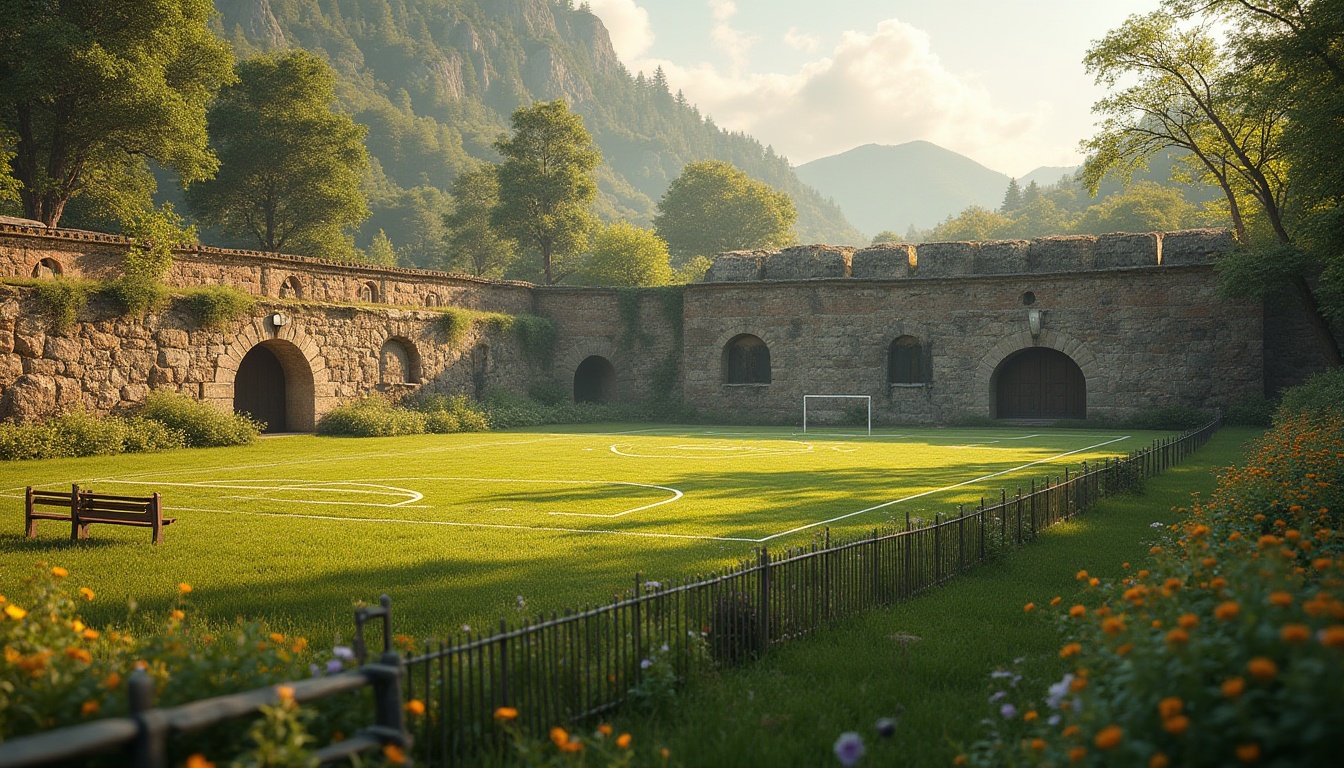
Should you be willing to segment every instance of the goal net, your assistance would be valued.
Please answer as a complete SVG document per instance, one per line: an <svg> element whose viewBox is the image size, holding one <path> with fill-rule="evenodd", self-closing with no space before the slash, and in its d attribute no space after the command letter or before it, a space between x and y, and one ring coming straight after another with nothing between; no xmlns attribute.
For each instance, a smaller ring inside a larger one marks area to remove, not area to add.
<svg viewBox="0 0 1344 768"><path fill-rule="evenodd" d="M803 396L803 433L807 433L809 429L832 428L866 429L868 435L872 435L872 420L871 395L849 395L817 394Z"/></svg>

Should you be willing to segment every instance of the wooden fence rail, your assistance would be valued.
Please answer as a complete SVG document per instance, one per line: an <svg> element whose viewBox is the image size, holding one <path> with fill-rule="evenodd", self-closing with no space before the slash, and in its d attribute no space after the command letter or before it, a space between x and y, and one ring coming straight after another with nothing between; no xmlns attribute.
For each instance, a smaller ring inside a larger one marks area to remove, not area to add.
<svg viewBox="0 0 1344 768"><path fill-rule="evenodd" d="M828 532L808 547L772 551L762 546L752 558L725 572L669 585L636 579L629 595L610 604L568 611L511 628L503 619L494 634L467 632L426 646L420 654L407 659L406 696L421 699L428 707L417 732L417 756L430 765L471 764L482 749L490 749L499 731L491 720L498 706L516 707L522 728L534 733L602 713L645 691L658 667L683 677L704 654L728 666L757 658L775 645L810 634L834 622L920 594L1082 512L1104 496L1140 488L1144 481L1176 464L1205 443L1221 425L1221 416L1207 425L1120 458L1097 463L1012 493L1001 491L998 499L915 525L908 516L904 529L833 542Z"/></svg>

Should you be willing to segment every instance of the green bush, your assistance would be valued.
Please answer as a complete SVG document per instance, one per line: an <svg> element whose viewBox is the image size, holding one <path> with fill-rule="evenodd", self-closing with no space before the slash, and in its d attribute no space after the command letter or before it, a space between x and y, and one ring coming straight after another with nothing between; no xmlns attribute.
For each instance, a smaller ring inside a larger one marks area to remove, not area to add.
<svg viewBox="0 0 1344 768"><path fill-rule="evenodd" d="M202 327L218 331L226 331L233 322L252 313L257 304L256 297L228 286L211 286L188 291L181 300L183 307L194 316Z"/></svg>
<svg viewBox="0 0 1344 768"><path fill-rule="evenodd" d="M467 397L461 394L449 396L434 394L419 399L414 405L415 409L426 416L426 431L439 434L482 431L489 430L489 423L484 413Z"/></svg>
<svg viewBox="0 0 1344 768"><path fill-rule="evenodd" d="M1280 405L1275 415L1276 421L1286 420L1298 415L1303 415L1314 418L1327 416L1332 413L1336 415L1344 415L1344 368L1337 368L1313 376L1301 385L1289 388L1283 391Z"/></svg>
<svg viewBox="0 0 1344 768"><path fill-rule="evenodd" d="M1208 423L1211 419L1211 415L1203 411L1183 406L1169 406L1145 411L1123 420L1124 428L1135 430L1173 430L1184 431L1198 428Z"/></svg>
<svg viewBox="0 0 1344 768"><path fill-rule="evenodd" d="M146 277L127 275L108 283L101 289L101 293L116 305L121 315L137 317L157 311L167 304L169 297L168 291L164 284L154 279Z"/></svg>
<svg viewBox="0 0 1344 768"><path fill-rule="evenodd" d="M161 390L150 393L138 411L138 416L160 422L170 429L184 433L187 447L211 447L248 444L255 440L262 428L262 424L246 416L224 412L210 405L176 393Z"/></svg>
<svg viewBox="0 0 1344 768"><path fill-rule="evenodd" d="M86 281L61 278L51 280L43 280L33 281L31 285L42 311L50 317L54 329L63 330L73 325L79 314L87 304L89 296L99 287L97 283Z"/></svg>
<svg viewBox="0 0 1344 768"><path fill-rule="evenodd" d="M563 382L553 377L535 382L528 390L529 397L543 405L554 406L571 399L569 389Z"/></svg>
<svg viewBox="0 0 1344 768"><path fill-rule="evenodd" d="M1273 423L1273 419L1277 404L1271 399L1260 396L1229 407L1224 415L1224 423L1230 426L1270 427Z"/></svg>
<svg viewBox="0 0 1344 768"><path fill-rule="evenodd" d="M424 414L397 406L380 397L370 397L342 405L332 410L319 421L317 431L320 435L361 437L373 437L418 434L426 432L427 419Z"/></svg>
<svg viewBox="0 0 1344 768"><path fill-rule="evenodd" d="M184 436L181 431L171 429L160 423L138 418L123 419L115 416L99 417L77 409L37 424L0 424L0 460L15 460L113 455L125 452L144 452L176 449L184 446Z"/></svg>

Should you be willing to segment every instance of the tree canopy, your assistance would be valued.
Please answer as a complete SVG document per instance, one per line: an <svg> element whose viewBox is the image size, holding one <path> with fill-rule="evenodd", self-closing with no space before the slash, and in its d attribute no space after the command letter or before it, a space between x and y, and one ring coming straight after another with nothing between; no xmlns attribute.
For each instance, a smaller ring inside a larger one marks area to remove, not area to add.
<svg viewBox="0 0 1344 768"><path fill-rule="evenodd" d="M654 223L658 235L667 242L675 263L679 266L695 256L712 256L725 251L782 247L795 241L793 226L797 216L793 203L789 196L751 178L731 164L720 161L702 161L688 164L671 184L659 203Z"/></svg>
<svg viewBox="0 0 1344 768"><path fill-rule="evenodd" d="M447 261L440 266L465 271L480 277L500 278L511 267L517 256L515 243L499 234L490 223L491 214L498 202L499 187L495 166L483 164L476 168L459 174L451 188L454 204L453 211L443 219L449 233L447 241Z"/></svg>
<svg viewBox="0 0 1344 768"><path fill-rule="evenodd" d="M114 210L144 207L149 201L143 190L154 186L145 160L153 160L176 171L186 183L209 177L218 165L206 139L206 104L220 87L232 78L230 45L216 37L207 24L214 9L210 0L65 0L61 2L0 1L0 123L0 156L11 154L11 173L26 216L57 226L68 203L79 196L97 197Z"/></svg>
<svg viewBox="0 0 1344 768"><path fill-rule="evenodd" d="M329 67L317 57L300 49L280 54L256 57L237 63L237 81L223 89L209 112L210 139L221 161L216 178L189 186L186 197L197 220L232 237L237 242L273 252L288 250L314 256L352 258L355 254L348 230L369 215L361 183L368 164L363 128L333 109L335 77Z"/></svg>
<svg viewBox="0 0 1344 768"><path fill-rule="evenodd" d="M527 248L535 249L541 260L541 268L546 285L555 284L572 269L566 261L580 252L595 221L591 208L597 192L594 171L602 157L578 114L570 112L563 99L520 108L512 114L513 135L500 138L494 145L504 159L498 169L499 201L492 214L492 224Z"/></svg>
<svg viewBox="0 0 1344 768"><path fill-rule="evenodd" d="M1336 2L1285 0L1166 0L1161 11L1131 18L1091 47L1084 62L1100 83L1117 89L1093 107L1104 118L1100 132L1083 146L1091 153L1083 175L1092 189L1109 173L1128 174L1159 152L1175 146L1187 152L1186 174L1215 183L1223 192L1226 209L1243 250L1220 263L1225 288L1234 293L1264 298L1277 290L1295 294L1307 313L1323 353L1334 366L1344 362L1326 313L1344 314L1344 300L1334 305L1330 297L1336 274L1344 278L1339 248L1311 248L1312 235L1331 228L1312 226L1338 220L1342 178L1328 147L1343 148L1338 127L1344 105L1344 13ZM1326 304L1313 281L1323 274ZM1214 34L1220 25L1233 31L1222 41Z"/></svg>
<svg viewBox="0 0 1344 768"><path fill-rule="evenodd" d="M579 282L591 285L628 287L657 286L667 284L672 278L667 244L652 231L624 221L601 226L593 236L587 259L577 275Z"/></svg>

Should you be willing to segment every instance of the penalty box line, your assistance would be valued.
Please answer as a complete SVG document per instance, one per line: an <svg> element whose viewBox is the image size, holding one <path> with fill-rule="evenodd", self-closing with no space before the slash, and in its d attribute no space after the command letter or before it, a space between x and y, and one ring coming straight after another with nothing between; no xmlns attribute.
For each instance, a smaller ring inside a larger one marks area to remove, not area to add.
<svg viewBox="0 0 1344 768"><path fill-rule="evenodd" d="M1009 474L1080 453L1095 449L1131 438L1130 434L1114 439L1025 464L944 487L915 494L821 521L811 523L753 541L761 543L778 538L888 507L903 502L962 487Z"/></svg>

